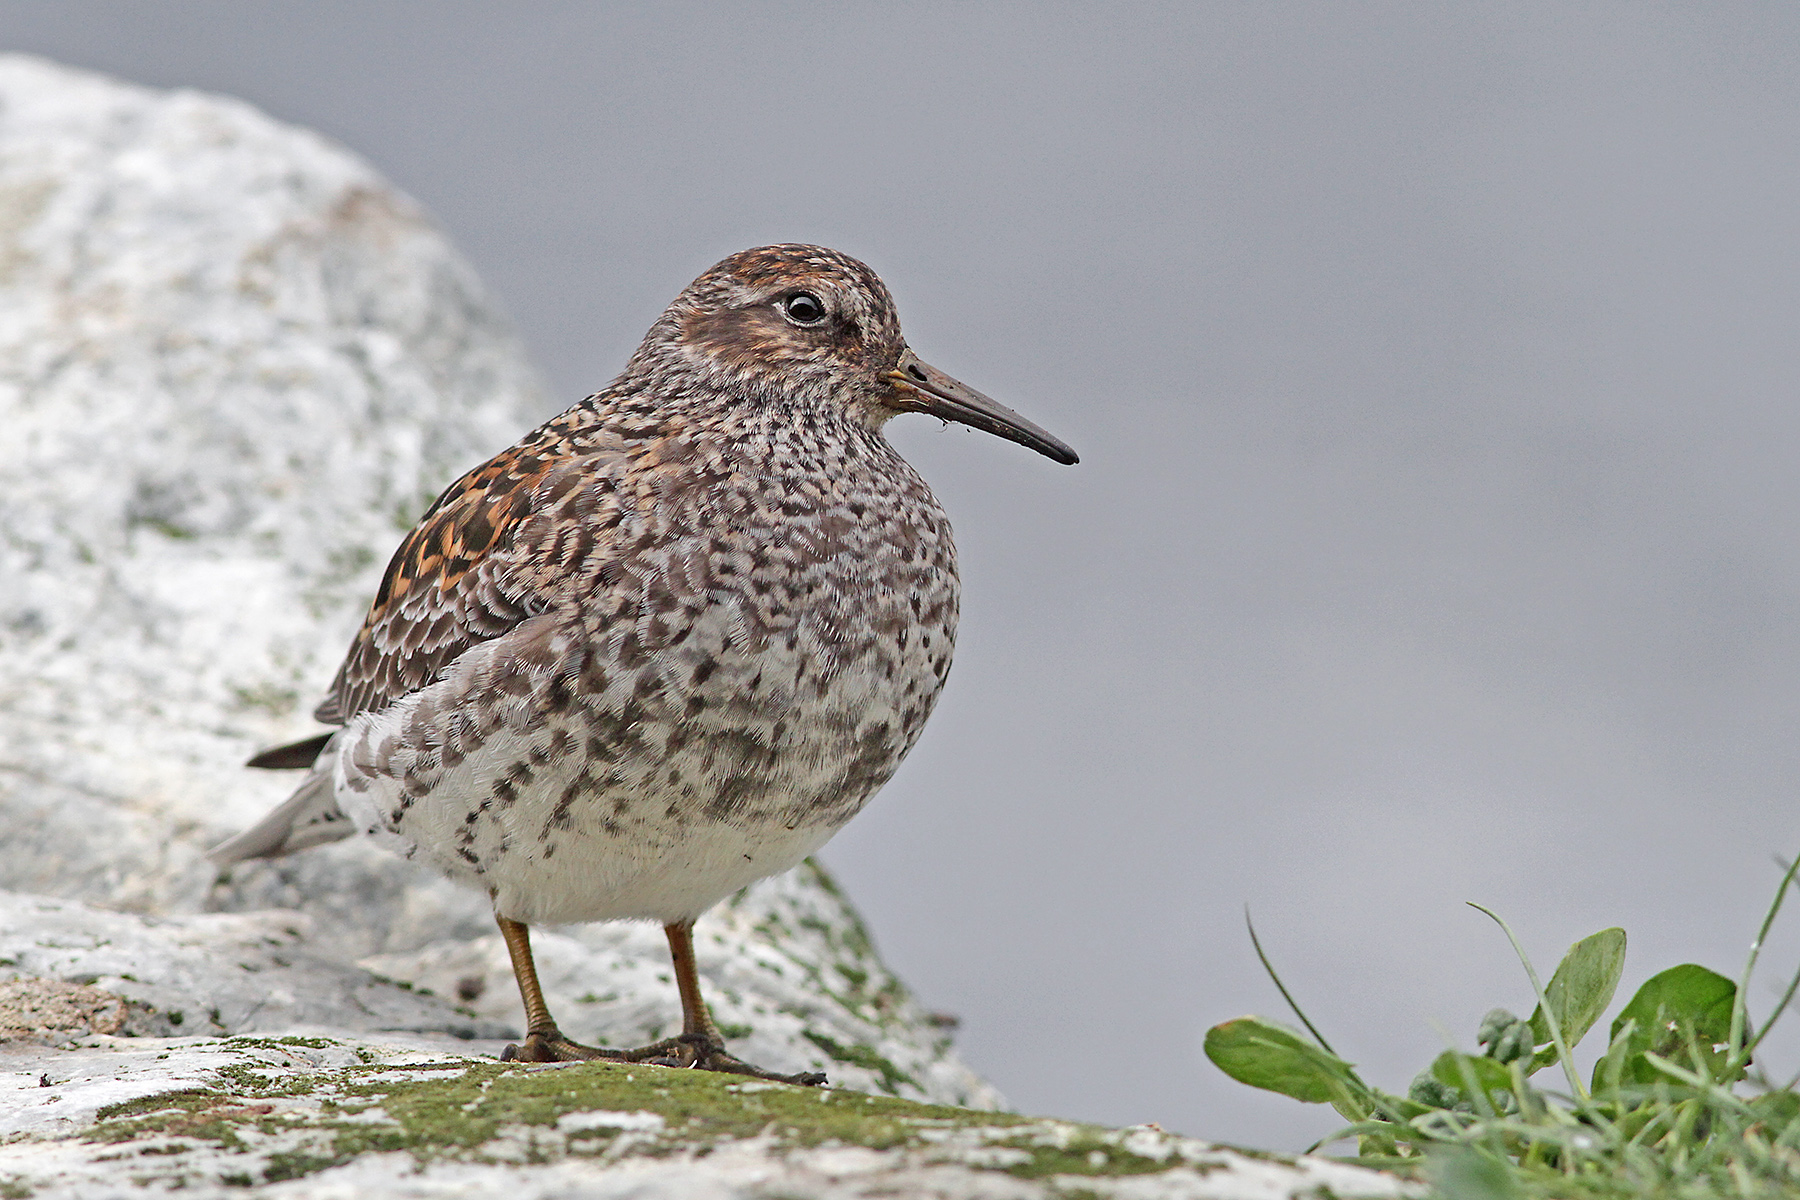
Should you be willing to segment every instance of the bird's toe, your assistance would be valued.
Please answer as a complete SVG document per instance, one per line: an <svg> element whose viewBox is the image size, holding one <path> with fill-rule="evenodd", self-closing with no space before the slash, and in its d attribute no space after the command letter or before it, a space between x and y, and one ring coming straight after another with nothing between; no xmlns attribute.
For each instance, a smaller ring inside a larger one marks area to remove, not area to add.
<svg viewBox="0 0 1800 1200"><path fill-rule="evenodd" d="M502 1052L500 1061L513 1061L533 1063L557 1063L620 1058L619 1052L586 1046L568 1039L557 1030L545 1032L533 1032L528 1034L523 1043L507 1045Z"/></svg>

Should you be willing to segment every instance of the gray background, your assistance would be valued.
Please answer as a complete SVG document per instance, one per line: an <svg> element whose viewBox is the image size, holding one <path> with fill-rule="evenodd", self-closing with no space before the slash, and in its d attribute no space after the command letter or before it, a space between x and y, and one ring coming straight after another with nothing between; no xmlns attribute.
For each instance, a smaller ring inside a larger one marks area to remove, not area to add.
<svg viewBox="0 0 1800 1200"><path fill-rule="evenodd" d="M1800 10L1790 6L666 6L646 15L580 4L93 4L0 2L0 42L147 83L224 90L345 141L432 209L514 316L564 402L602 386L675 291L724 253L771 240L817 240L863 256L889 279L920 353L1070 439L1085 461L1067 470L1001 441L911 417L891 429L957 520L968 596L956 673L923 743L882 797L826 851L890 958L930 1004L962 1015L964 1052L1023 1108L1292 1147L1335 1127L1333 1114L1232 1084L1200 1056L1205 1026L1250 1010L1282 1015L1242 930L1246 902L1293 989L1340 1049L1393 1089L1494 1003L1528 1011L1531 996L1502 936L1463 899L1507 913L1546 971L1568 941L1615 922L1632 932L1626 986L1688 958L1734 974L1776 877L1771 855L1793 849L1800 682L1800 336ZM1793 1038L1767 1057L1774 1071L1799 1067ZM1770 954L1777 971L1800 958L1793 936Z"/></svg>

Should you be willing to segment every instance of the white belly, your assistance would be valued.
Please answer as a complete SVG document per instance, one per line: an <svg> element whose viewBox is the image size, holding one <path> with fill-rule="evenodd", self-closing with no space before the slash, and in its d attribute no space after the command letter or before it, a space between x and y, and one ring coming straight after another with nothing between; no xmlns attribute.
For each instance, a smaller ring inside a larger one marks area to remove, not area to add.
<svg viewBox="0 0 1800 1200"><path fill-rule="evenodd" d="M337 803L357 825L407 857L424 858L452 877L490 892L498 914L529 923L559 924L618 918L686 921L753 881L792 867L829 840L892 772L922 723L939 680L914 670L889 673L885 659L838 669L825 687L775 687L771 656L716 671L710 703L694 713L636 701L627 677L617 691L559 701L551 690L559 654L548 653L543 671L513 685L504 704L476 700L495 691L493 659L513 652L501 638L466 655L447 678L383 710L356 717L341 740L333 781ZM471 712L487 713L488 727L471 726ZM751 697L746 681L761 678L763 686Z"/></svg>

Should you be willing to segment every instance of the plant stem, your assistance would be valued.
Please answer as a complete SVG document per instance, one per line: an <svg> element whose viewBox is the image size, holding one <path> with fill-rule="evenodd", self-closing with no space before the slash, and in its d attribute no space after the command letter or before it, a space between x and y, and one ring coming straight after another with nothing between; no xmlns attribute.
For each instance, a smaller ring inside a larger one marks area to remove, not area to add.
<svg viewBox="0 0 1800 1200"><path fill-rule="evenodd" d="M1766 1027L1747 1047L1742 1043L1747 1019L1747 989L1761 949L1784 900L1786 893L1800 871L1800 857L1796 857L1787 869L1753 943L1734 998L1729 1038L1732 1070L1728 1074L1735 1074L1735 1069L1748 1063L1750 1052L1768 1031ZM1771 1015L1768 1025L1772 1026L1800 984L1800 975L1796 975L1779 1005Z"/></svg>
<svg viewBox="0 0 1800 1200"><path fill-rule="evenodd" d="M1260 944L1247 904L1245 914L1247 928L1254 948L1265 970L1292 1011L1323 1049L1336 1056L1335 1051L1309 1020L1288 991Z"/></svg>
<svg viewBox="0 0 1800 1200"><path fill-rule="evenodd" d="M1467 904L1488 916L1500 926L1510 941L1527 974L1547 1023L1565 1076L1579 1105L1585 1111L1591 1110L1591 1099L1574 1069L1571 1050L1564 1038L1560 1024L1526 952L1505 920L1489 909L1473 901Z"/></svg>

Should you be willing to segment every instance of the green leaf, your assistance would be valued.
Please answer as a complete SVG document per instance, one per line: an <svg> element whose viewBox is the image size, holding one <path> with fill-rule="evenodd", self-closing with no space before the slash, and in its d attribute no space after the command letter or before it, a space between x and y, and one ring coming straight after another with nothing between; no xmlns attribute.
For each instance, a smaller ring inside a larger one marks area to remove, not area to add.
<svg viewBox="0 0 1800 1200"><path fill-rule="evenodd" d="M1581 940L1570 947L1544 990L1545 998L1557 1021L1566 1045L1572 1050L1610 1004L1622 974L1626 950L1626 934L1622 928L1611 927ZM1552 1042L1549 1021L1541 1004L1528 1019L1536 1045ZM1556 1060L1553 1047L1534 1056L1531 1072Z"/></svg>
<svg viewBox="0 0 1800 1200"><path fill-rule="evenodd" d="M1625 1063L1632 1057L1636 1022L1624 1017L1623 1024L1615 1022L1613 1035L1605 1054L1595 1063L1591 1078L1591 1089L1595 1096L1602 1096L1615 1103L1619 1101L1618 1089L1629 1081L1624 1074Z"/></svg>
<svg viewBox="0 0 1800 1200"><path fill-rule="evenodd" d="M1491 1058L1466 1054L1448 1049L1436 1058L1429 1069L1433 1078L1467 1098L1469 1090L1468 1082L1470 1078L1485 1092L1512 1092L1512 1078L1507 1066Z"/></svg>
<svg viewBox="0 0 1800 1200"><path fill-rule="evenodd" d="M1219 1024L1208 1030L1203 1047L1210 1061L1237 1081L1311 1103L1346 1101L1354 1103L1357 1092L1366 1090L1350 1064L1310 1042L1293 1030L1260 1017L1248 1016Z"/></svg>
<svg viewBox="0 0 1800 1200"><path fill-rule="evenodd" d="M1736 986L1730 979L1697 964L1683 964L1661 972L1645 982L1613 1022L1612 1031L1615 1042L1628 1022L1636 1022L1625 1042L1625 1059L1620 1077L1624 1084L1647 1084L1666 1077L1642 1056L1647 1051L1716 1079L1728 1052L1718 1048L1729 1040ZM1702 1061L1696 1062L1691 1047L1697 1043Z"/></svg>
<svg viewBox="0 0 1800 1200"><path fill-rule="evenodd" d="M1458 1146L1433 1150L1428 1159L1427 1174L1435 1194L1460 1200L1520 1200L1524 1195L1524 1189L1514 1168L1508 1163L1472 1147Z"/></svg>
<svg viewBox="0 0 1800 1200"><path fill-rule="evenodd" d="M1748 1100L1748 1105L1768 1127L1770 1134L1780 1138L1800 1117L1800 1096L1792 1091L1782 1090L1768 1092Z"/></svg>

